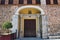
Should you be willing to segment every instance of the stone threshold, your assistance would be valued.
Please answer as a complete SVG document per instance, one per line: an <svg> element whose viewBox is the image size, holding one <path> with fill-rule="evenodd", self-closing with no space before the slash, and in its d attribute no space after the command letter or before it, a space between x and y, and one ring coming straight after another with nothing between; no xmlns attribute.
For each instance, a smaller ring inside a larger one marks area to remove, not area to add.
<svg viewBox="0 0 60 40"><path fill-rule="evenodd" d="M17 40L60 40L60 39L47 39L35 38L20 38L18 39L14 39Z"/></svg>

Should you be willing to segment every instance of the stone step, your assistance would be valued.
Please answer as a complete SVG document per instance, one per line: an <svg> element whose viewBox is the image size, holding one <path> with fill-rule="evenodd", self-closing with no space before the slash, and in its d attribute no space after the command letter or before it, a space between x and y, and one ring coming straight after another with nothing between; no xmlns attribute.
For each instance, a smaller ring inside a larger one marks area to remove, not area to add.
<svg viewBox="0 0 60 40"><path fill-rule="evenodd" d="M34 38L20 38L18 39L14 39L17 40L60 40L60 39L46 39Z"/></svg>
<svg viewBox="0 0 60 40"><path fill-rule="evenodd" d="M39 38L20 38L18 39L14 39L17 40L42 40Z"/></svg>
<svg viewBox="0 0 60 40"><path fill-rule="evenodd" d="M39 38L21 38L21 40L42 40Z"/></svg>

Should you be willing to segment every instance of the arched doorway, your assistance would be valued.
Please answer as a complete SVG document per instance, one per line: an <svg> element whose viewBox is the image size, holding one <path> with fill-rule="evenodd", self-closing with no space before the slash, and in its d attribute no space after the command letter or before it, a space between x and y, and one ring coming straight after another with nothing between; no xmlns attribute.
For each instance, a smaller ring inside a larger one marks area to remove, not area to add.
<svg viewBox="0 0 60 40"><path fill-rule="evenodd" d="M17 35L18 37L25 37L25 36L30 36L31 35L32 38L34 36L34 37L40 37L41 38L42 37L42 38L47 38L47 28L45 23L46 21L45 21L44 11L39 6L31 6L31 5L30 6L23 6L17 9L16 13L15 13L15 16L17 18L13 19L12 23L13 23L13 26L14 26L13 29L15 28L15 29L17 29ZM15 23L13 23L14 20L15 20ZM28 33L30 31L30 34ZM32 36L32 34L35 34ZM27 31L29 29L29 31ZM34 24L32 25L32 24ZM31 27L33 27L31 28ZM33 29L31 30L31 29ZM41 35L41 34L43 34ZM30 22L30 23L29 22ZM35 25L34 25L35 24ZM30 29L29 28L30 28ZM27 35L26 35L27 34Z"/></svg>
<svg viewBox="0 0 60 40"><path fill-rule="evenodd" d="M19 24L20 24L22 25L19 25L19 29L20 27L19 31L20 37L40 37L42 32L40 34L41 29L40 31L40 27L39 22L40 22L42 26L42 22L39 21L39 19L39 15L40 17L41 13L38 9L34 8L23 8L25 9L21 9L19 12L20 16L19 14L19 20L20 18ZM41 21L41 18L40 19ZM22 23L20 23L20 22L21 22Z"/></svg>

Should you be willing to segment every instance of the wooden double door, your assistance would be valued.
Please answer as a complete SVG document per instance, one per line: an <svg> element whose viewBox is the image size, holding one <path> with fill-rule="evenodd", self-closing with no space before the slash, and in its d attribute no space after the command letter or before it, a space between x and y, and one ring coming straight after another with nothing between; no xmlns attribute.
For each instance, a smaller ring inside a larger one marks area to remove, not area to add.
<svg viewBox="0 0 60 40"><path fill-rule="evenodd" d="M36 37L36 19L24 19L24 37Z"/></svg>

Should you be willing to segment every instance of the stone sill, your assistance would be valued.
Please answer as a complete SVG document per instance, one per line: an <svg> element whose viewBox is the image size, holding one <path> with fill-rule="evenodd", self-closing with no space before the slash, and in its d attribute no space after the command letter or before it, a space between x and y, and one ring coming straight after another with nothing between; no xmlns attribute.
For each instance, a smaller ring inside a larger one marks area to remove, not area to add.
<svg viewBox="0 0 60 40"><path fill-rule="evenodd" d="M0 36L5 35L9 35L17 32L10 32L8 33L1 33Z"/></svg>
<svg viewBox="0 0 60 40"><path fill-rule="evenodd" d="M13 33L4 33L1 35L8 35Z"/></svg>
<svg viewBox="0 0 60 40"><path fill-rule="evenodd" d="M60 36L49 36L49 39L60 39Z"/></svg>

